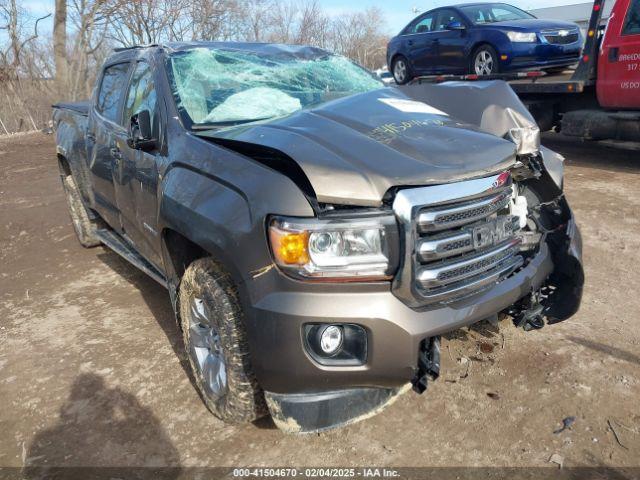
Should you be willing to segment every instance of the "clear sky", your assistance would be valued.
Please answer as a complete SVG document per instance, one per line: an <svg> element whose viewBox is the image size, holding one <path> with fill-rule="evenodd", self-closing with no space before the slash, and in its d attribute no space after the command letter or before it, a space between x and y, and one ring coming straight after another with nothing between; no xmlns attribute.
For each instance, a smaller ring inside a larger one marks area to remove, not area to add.
<svg viewBox="0 0 640 480"><path fill-rule="evenodd" d="M384 14L387 21L387 29L389 34L395 34L413 18L417 15L414 11L420 13L439 6L443 6L448 4L465 3L466 0L350 0L319 0L319 2L330 15L338 15L345 12L363 9L372 6L378 7ZM526 10L551 6L565 5L584 2L586 0L501 0L506 3L510 3ZM41 15L53 12L54 0L21 0L17 3L35 15ZM43 33L50 32L52 25L51 18L41 23Z"/></svg>

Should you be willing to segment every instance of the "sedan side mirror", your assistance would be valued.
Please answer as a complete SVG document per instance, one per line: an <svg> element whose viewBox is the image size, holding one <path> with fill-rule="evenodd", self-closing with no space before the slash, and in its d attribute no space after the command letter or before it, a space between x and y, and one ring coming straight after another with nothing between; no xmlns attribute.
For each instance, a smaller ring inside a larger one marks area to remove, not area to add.
<svg viewBox="0 0 640 480"><path fill-rule="evenodd" d="M133 115L130 119L128 144L132 148L145 151L149 151L155 149L157 145L157 141L153 138L151 122L151 116L149 110L143 110Z"/></svg>
<svg viewBox="0 0 640 480"><path fill-rule="evenodd" d="M448 30L456 30L461 31L466 29L466 28L461 22L457 21L453 21L449 23L446 28Z"/></svg>

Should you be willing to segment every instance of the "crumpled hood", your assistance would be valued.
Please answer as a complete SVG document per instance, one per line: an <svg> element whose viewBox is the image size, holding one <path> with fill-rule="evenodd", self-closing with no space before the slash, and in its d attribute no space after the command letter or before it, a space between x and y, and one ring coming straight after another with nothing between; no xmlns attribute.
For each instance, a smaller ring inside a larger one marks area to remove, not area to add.
<svg viewBox="0 0 640 480"><path fill-rule="evenodd" d="M356 205L378 206L389 189L396 186L416 186L447 183L491 174L509 167L514 163L516 147L512 142L480 131L472 125L463 123L424 103L415 101L397 88L386 88L340 99L275 120L198 133L201 137L259 145L280 151L295 161L308 178L319 202Z"/></svg>

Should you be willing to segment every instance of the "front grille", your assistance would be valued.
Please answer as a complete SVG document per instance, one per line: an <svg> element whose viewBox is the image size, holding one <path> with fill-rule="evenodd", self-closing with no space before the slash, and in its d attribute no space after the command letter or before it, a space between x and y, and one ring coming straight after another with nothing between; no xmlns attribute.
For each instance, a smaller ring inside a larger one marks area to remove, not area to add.
<svg viewBox="0 0 640 480"><path fill-rule="evenodd" d="M516 236L519 221L509 214L508 207L512 194L512 182L508 173L487 178L445 185L398 191L393 207L405 230L406 248L405 263L403 269L394 282L394 292L413 307L456 300L490 287L523 264L523 258L518 254L520 241Z"/></svg>
<svg viewBox="0 0 640 480"><path fill-rule="evenodd" d="M547 30L540 33L545 39L548 43L556 45L566 45L574 43L579 40L579 35L578 30Z"/></svg>
<svg viewBox="0 0 640 480"><path fill-rule="evenodd" d="M455 205L444 208L440 207L423 211L419 216L418 221L418 226L421 232L437 231L451 228L469 223L488 216L506 206L509 202L510 192L488 197L485 199L472 201L469 205Z"/></svg>

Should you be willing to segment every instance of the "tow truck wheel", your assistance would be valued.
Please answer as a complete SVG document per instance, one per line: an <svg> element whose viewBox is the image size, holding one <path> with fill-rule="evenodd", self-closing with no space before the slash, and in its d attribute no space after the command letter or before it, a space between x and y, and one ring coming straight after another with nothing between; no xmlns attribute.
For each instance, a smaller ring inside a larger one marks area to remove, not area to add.
<svg viewBox="0 0 640 480"><path fill-rule="evenodd" d="M498 56L496 50L489 45L485 44L477 48L472 56L471 65L471 73L478 75L489 75L499 73Z"/></svg>
<svg viewBox="0 0 640 480"><path fill-rule="evenodd" d="M395 82L399 85L403 85L409 82L412 77L407 59L403 56L398 56L393 62L392 71Z"/></svg>
<svg viewBox="0 0 640 480"><path fill-rule="evenodd" d="M70 215L75 233L81 245L86 248L90 248L100 245L100 241L96 235L96 231L99 226L98 220L91 220L82 200L76 183L72 175L68 175L63 178L63 185Z"/></svg>
<svg viewBox="0 0 640 480"><path fill-rule="evenodd" d="M208 409L216 416L226 422L235 424L252 421L265 415L267 411L263 393L259 386L251 368L248 345L243 320L243 314L238 297L237 290L229 275L212 258L203 258L195 261L188 267L180 283L179 296L179 309L184 341L197 388Z"/></svg>

